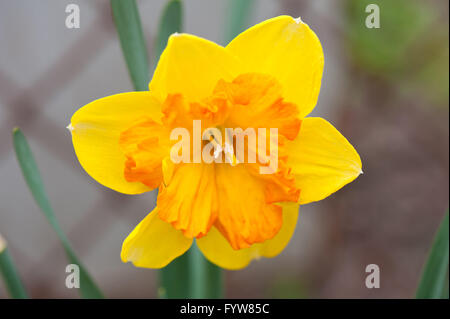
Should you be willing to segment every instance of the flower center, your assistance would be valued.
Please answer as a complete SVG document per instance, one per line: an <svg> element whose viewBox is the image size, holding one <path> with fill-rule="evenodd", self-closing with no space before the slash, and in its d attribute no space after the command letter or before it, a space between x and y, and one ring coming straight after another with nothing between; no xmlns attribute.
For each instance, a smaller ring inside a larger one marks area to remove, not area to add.
<svg viewBox="0 0 450 319"><path fill-rule="evenodd" d="M128 182L140 182L152 187L161 187L158 199L158 211L160 218L170 223L189 237L200 237L206 234L211 226L215 225L235 249L247 247L251 244L272 238L282 225L281 208L274 203L298 200L299 193L289 169L286 164L287 158L284 149L287 140L293 140L298 134L301 122L298 118L298 110L295 104L284 101L280 84L268 75L250 73L240 75L231 82L219 80L210 97L197 101L190 101L180 94L169 94L163 104L161 124L149 119L139 119L120 135L120 144L126 158L124 175ZM253 202L251 211L242 208L242 200Z"/></svg>

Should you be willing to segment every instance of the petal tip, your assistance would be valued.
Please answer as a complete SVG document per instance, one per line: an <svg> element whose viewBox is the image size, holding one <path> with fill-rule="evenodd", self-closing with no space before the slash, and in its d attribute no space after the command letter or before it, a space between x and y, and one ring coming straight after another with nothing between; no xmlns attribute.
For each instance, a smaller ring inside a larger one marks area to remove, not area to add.
<svg viewBox="0 0 450 319"><path fill-rule="evenodd" d="M120 254L120 258L123 263L127 263L129 262L126 250L123 246Z"/></svg>
<svg viewBox="0 0 450 319"><path fill-rule="evenodd" d="M69 125L66 126L67 129L72 133L72 132L74 129L74 128L70 122Z"/></svg>
<svg viewBox="0 0 450 319"><path fill-rule="evenodd" d="M297 25L298 24L304 23L301 18L302 17L298 17L293 19Z"/></svg>

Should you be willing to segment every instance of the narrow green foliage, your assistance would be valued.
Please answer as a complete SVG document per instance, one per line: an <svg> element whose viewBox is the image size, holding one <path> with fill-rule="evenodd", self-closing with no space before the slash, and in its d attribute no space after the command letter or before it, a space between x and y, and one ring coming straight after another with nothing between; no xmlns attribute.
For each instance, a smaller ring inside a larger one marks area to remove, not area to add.
<svg viewBox="0 0 450 319"><path fill-rule="evenodd" d="M449 294L448 280L449 262L449 214L448 210L442 222L436 235L426 264L420 281L416 296L416 298L423 299L431 299L448 298Z"/></svg>
<svg viewBox="0 0 450 319"><path fill-rule="evenodd" d="M155 60L155 66L156 68L156 63L167 44L168 39L170 35L176 32L181 32L182 30L183 16L182 18L183 8L181 0L170 0L165 7L162 14L159 24L158 32L157 34L154 53L155 55L154 62Z"/></svg>
<svg viewBox="0 0 450 319"><path fill-rule="evenodd" d="M230 0L228 10L227 17L225 25L225 40L227 45L231 40L248 27L248 21L251 13L254 6L255 0Z"/></svg>
<svg viewBox="0 0 450 319"><path fill-rule="evenodd" d="M161 298L215 298L222 297L223 286L222 281L222 270L208 262L195 246L189 251L172 262L159 272L159 281L160 285L158 293ZM145 47L140 40L143 36L140 27L139 16L135 1L129 1L111 0L115 21L128 67L136 89L140 90L144 85L139 79L139 70L148 70L147 65L143 66L143 58L146 54ZM169 0L162 13L157 34L154 53L154 69L166 45L171 34L182 31L183 6L181 0ZM145 89L147 89L148 78L145 82Z"/></svg>
<svg viewBox="0 0 450 319"><path fill-rule="evenodd" d="M8 250L6 242L0 234L0 273L4 280L6 288L10 296L15 299L24 299L28 298L25 289L19 276L11 256Z"/></svg>
<svg viewBox="0 0 450 319"><path fill-rule="evenodd" d="M111 6L115 24L117 29L122 49L132 82L136 91L143 91L148 90L149 76L149 62L148 62L146 46L143 34L138 8L135 0L111 0Z"/></svg>
<svg viewBox="0 0 450 319"><path fill-rule="evenodd" d="M28 143L22 132L17 127L13 131L13 142L16 156L26 182L37 204L58 236L63 246L70 263L78 265L80 270L80 295L84 298L103 298L103 295L74 253L66 236L60 227L55 217L54 213L47 195L35 160Z"/></svg>

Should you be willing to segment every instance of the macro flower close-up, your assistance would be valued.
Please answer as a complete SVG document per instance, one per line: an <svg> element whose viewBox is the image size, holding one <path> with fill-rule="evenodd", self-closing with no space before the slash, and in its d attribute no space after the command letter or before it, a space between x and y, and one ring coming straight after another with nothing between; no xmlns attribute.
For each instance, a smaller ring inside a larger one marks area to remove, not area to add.
<svg viewBox="0 0 450 319"><path fill-rule="evenodd" d="M343 304L349 314L355 307L343 299L374 299L374 304L387 299L448 299L449 253L449 1L394 0L96 0L56 1L4 0L0 2L0 177L0 305L11 304L14 311L30 308L9 299L60 299L65 308L88 313L83 306L104 307L131 317L136 311L169 318L292 317L310 309L320 315ZM94 302L69 301L76 299L105 299ZM39 300L26 305L41 307Z"/></svg>
<svg viewBox="0 0 450 319"><path fill-rule="evenodd" d="M102 185L126 194L136 194L159 189L156 208L145 217L125 240L122 248L121 257L124 262L131 262L137 267L162 268L191 247L194 238L205 257L213 263L227 269L239 269L247 266L252 259L277 256L288 243L295 229L300 205L322 200L356 178L361 172L361 159L350 143L327 120L307 116L315 106L319 95L324 63L323 51L319 40L310 27L299 18L280 16L262 22L241 33L225 47L189 34L172 34L149 84L149 91L117 94L94 101L78 110L73 116L69 125L76 154L83 168ZM275 139L268 133L254 149L248 137L243 154L265 154L272 149L277 149L277 160L263 158L253 163L246 160L236 149L238 134L218 143L205 138L205 133L236 129L244 131L250 128L276 128L278 133ZM192 133L189 142L194 145L200 137L209 151L216 153L213 161L202 161L198 149L188 146L187 161L174 161L172 154L175 141L170 130L182 128ZM193 125L197 120L205 131L201 137ZM258 168L263 164L274 172L263 174ZM261 149L268 139L268 149Z"/></svg>

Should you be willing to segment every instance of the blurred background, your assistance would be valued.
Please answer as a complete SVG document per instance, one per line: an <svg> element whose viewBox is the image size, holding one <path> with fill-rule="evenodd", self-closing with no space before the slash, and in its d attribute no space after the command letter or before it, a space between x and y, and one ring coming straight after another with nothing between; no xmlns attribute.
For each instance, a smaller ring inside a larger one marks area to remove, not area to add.
<svg viewBox="0 0 450 319"><path fill-rule="evenodd" d="M281 14L298 16L314 30L320 39L325 53L325 69L319 101L313 115L325 117L355 146L362 158L364 174L351 184L322 202L301 206L298 227L288 247L278 257L254 262L243 271L226 271L226 298L413 298L432 239L449 203L449 2L445 0L420 1L406 0L339 0L302 1L290 0L252 0L245 27ZM78 255L108 298L140 298L157 297L156 271L136 268L120 261L120 251L123 240L140 220L152 209L153 195L125 196L99 185L84 172L75 157L69 132L65 128L74 112L80 107L99 97L133 90L112 18L109 0L60 0L0 0L0 232L6 239L28 291L33 298L78 298L77 290L64 287L67 261L59 241L34 201L24 181L13 151L11 133L14 126L19 126L27 137L34 153L56 215ZM184 31L204 37L224 45L231 39L229 0L186 0L184 4ZM153 49L160 14L165 0L137 1L149 52ZM368 290L365 285L367 264L378 264L381 272L381 288ZM81 25L80 29L67 29L65 8L70 2L80 6ZM370 2L380 6L380 29L369 29L365 27L366 7ZM0 299L8 296L0 281Z"/></svg>

